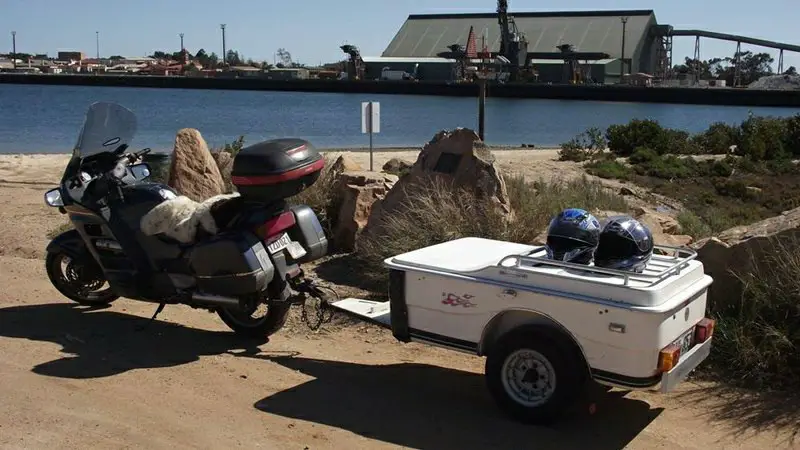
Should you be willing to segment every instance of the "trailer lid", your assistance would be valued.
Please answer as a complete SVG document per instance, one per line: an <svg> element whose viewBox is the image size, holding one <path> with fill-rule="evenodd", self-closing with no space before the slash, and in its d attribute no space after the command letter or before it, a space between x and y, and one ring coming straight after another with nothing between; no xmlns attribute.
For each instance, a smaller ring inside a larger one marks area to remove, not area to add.
<svg viewBox="0 0 800 450"><path fill-rule="evenodd" d="M525 255L538 248L537 246L473 237L468 237L449 241L401 254L385 260L385 264L390 267L403 266L408 266L453 272L474 272L499 263L504 258L512 254Z"/></svg>

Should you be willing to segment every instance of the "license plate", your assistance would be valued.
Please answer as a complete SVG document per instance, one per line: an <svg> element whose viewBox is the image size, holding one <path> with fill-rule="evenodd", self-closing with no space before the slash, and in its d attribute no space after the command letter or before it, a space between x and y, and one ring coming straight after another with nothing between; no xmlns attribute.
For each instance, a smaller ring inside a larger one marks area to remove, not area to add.
<svg viewBox="0 0 800 450"><path fill-rule="evenodd" d="M286 232L281 237L269 244L268 244L267 248L270 253L273 254L277 253L281 251L291 244L292 240Z"/></svg>
<svg viewBox="0 0 800 450"><path fill-rule="evenodd" d="M678 338L674 343L679 346L681 350L681 355L685 355L694 345L694 328L687 332L682 336Z"/></svg>

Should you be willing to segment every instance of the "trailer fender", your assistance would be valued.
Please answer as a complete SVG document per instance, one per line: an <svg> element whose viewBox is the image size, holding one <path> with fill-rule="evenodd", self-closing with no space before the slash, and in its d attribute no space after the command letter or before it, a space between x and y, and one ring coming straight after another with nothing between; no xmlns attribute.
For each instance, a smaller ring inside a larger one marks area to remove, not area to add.
<svg viewBox="0 0 800 450"><path fill-rule="evenodd" d="M591 372L583 348L573 334L565 327L552 317L538 311L523 309L510 309L498 313L487 323L482 332L481 339L478 345L478 356L484 356L490 352L492 348L501 338L509 333L522 327L533 327L555 339L573 352L576 359L584 366L587 375Z"/></svg>

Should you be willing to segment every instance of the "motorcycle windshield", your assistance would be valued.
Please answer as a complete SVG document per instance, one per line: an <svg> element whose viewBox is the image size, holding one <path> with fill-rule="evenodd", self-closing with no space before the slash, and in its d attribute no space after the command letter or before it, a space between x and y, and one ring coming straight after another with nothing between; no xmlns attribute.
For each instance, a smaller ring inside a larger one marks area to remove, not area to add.
<svg viewBox="0 0 800 450"><path fill-rule="evenodd" d="M114 152L122 145L130 145L136 131L137 123L135 114L128 109L115 103L99 102L92 104L87 111L84 123L79 134L75 149L76 157L85 158L106 152Z"/></svg>

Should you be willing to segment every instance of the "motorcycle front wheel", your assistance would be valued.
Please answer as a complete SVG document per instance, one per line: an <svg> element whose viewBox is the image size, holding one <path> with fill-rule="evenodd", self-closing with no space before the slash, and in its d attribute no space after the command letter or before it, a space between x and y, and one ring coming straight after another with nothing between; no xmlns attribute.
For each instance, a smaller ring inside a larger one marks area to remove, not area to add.
<svg viewBox="0 0 800 450"><path fill-rule="evenodd" d="M94 264L88 264L72 258L61 251L47 252L46 261L46 270L48 277L53 285L62 295L79 304L87 306L103 306L111 303L119 298L107 284L100 269ZM106 284L106 289L100 289Z"/></svg>
<svg viewBox="0 0 800 450"><path fill-rule="evenodd" d="M266 338L280 330L286 323L291 307L291 303L287 302L283 303L266 305L267 304L259 303L253 307L242 310L223 308L218 309L217 313L223 322L238 335L249 338L260 339ZM260 313L263 308L266 308L266 312Z"/></svg>

